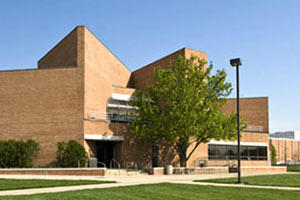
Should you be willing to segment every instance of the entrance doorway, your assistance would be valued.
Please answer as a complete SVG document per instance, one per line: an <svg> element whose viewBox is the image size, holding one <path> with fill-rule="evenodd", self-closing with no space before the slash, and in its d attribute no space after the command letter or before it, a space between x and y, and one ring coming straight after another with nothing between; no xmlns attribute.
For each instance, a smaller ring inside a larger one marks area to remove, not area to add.
<svg viewBox="0 0 300 200"><path fill-rule="evenodd" d="M96 143L97 153L97 158L98 162L102 162L103 163L105 164L107 168L110 168L110 163L113 158L114 160L114 143L112 142L98 142ZM103 164L99 163L98 163L98 167L103 167Z"/></svg>

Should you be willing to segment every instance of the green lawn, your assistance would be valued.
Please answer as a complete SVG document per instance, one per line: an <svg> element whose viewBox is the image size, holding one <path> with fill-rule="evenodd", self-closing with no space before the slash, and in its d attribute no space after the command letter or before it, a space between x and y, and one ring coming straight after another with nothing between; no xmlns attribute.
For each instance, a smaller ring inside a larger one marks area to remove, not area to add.
<svg viewBox="0 0 300 200"><path fill-rule="evenodd" d="M246 177L242 177L242 183L250 185L255 185L274 186L279 186L296 187L300 187L300 173L298 174L282 174L268 175L250 176ZM231 184L236 183L237 178L225 178L223 179L218 179L200 180L196 180L196 182L205 182L222 183L226 183Z"/></svg>
<svg viewBox="0 0 300 200"><path fill-rule="evenodd" d="M7 190L20 189L39 188L62 186L85 185L90 184L93 184L112 183L112 181L107 181L87 180L51 180L27 179L0 179L0 190Z"/></svg>
<svg viewBox="0 0 300 200"><path fill-rule="evenodd" d="M32 195L20 196L10 196L0 197L0 200L15 200L19 199L26 200L70 200L68 199L77 200L227 200L267 200L299 200L300 191L293 191L275 190L265 189L243 188L226 187L206 186L193 185L175 184L161 183L163 184L144 185L125 187L99 189L75 191Z"/></svg>
<svg viewBox="0 0 300 200"><path fill-rule="evenodd" d="M290 172L300 172L300 165L296 165L292 166L287 166L287 171Z"/></svg>

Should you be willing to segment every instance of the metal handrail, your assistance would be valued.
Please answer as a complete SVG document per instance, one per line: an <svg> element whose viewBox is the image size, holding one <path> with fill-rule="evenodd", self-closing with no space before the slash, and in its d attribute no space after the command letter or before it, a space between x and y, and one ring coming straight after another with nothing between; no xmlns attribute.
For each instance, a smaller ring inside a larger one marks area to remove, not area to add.
<svg viewBox="0 0 300 200"><path fill-rule="evenodd" d="M128 172L129 169L128 164L129 163L133 164L134 165L135 175L139 174L138 173L138 166L136 162L132 161L130 162L126 162L126 171ZM127 172L127 174L128 174L128 173Z"/></svg>
<svg viewBox="0 0 300 200"><path fill-rule="evenodd" d="M89 111L87 114L87 119L85 120L96 121L102 121L119 122L131 122L135 120L136 118L136 117L128 115L119 114L115 113L111 113L98 111Z"/></svg>
<svg viewBox="0 0 300 200"><path fill-rule="evenodd" d="M111 159L110 164L110 168L113 168L112 164L115 164L113 163L117 164L119 170L120 168L120 163L115 159Z"/></svg>
<svg viewBox="0 0 300 200"><path fill-rule="evenodd" d="M117 164L118 168L119 176L121 175L120 168L120 163L115 159L111 159L110 164L110 168L112 169L113 168L112 165L113 163Z"/></svg>
<svg viewBox="0 0 300 200"><path fill-rule="evenodd" d="M99 164L103 165L104 168L106 168L106 164L103 162L97 162L97 164Z"/></svg>

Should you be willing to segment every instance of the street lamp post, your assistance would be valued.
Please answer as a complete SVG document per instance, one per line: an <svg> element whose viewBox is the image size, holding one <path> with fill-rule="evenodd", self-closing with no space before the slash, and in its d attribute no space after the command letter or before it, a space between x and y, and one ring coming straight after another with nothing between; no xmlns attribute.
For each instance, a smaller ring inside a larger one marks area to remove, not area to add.
<svg viewBox="0 0 300 200"><path fill-rule="evenodd" d="M236 93L237 95L236 99L237 105L237 138L238 146L237 144L238 158L238 178L237 183L240 184L241 182L241 165L240 148L240 123L239 100L239 66L241 66L242 65L241 60L240 58L230 59L230 63L232 67L236 67L236 81L237 89Z"/></svg>

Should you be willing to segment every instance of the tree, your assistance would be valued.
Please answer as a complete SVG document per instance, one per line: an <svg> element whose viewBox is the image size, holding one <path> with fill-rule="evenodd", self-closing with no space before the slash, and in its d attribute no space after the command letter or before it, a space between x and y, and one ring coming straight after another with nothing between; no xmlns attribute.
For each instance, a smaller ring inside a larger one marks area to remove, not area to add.
<svg viewBox="0 0 300 200"><path fill-rule="evenodd" d="M277 160L276 156L277 158L277 154L276 149L272 143L271 144L271 163L272 165L276 165Z"/></svg>
<svg viewBox="0 0 300 200"><path fill-rule="evenodd" d="M174 63L171 62L166 69L156 67L153 73L154 83L143 90L137 90L131 103L132 105L137 107L137 119L131 125L131 132L140 139L154 144L158 144L163 140L170 142L173 146L180 159L180 165L185 167L188 160L201 143L206 143L212 139L219 140L232 140L236 138L236 115L232 114L226 115L220 111L223 106L226 102L225 98L229 96L232 90L231 84L225 80L226 76L225 70L219 70L214 74L212 74L212 63L205 69L206 61L193 57L189 59L179 56ZM187 154L188 148L193 145L191 151Z"/></svg>

